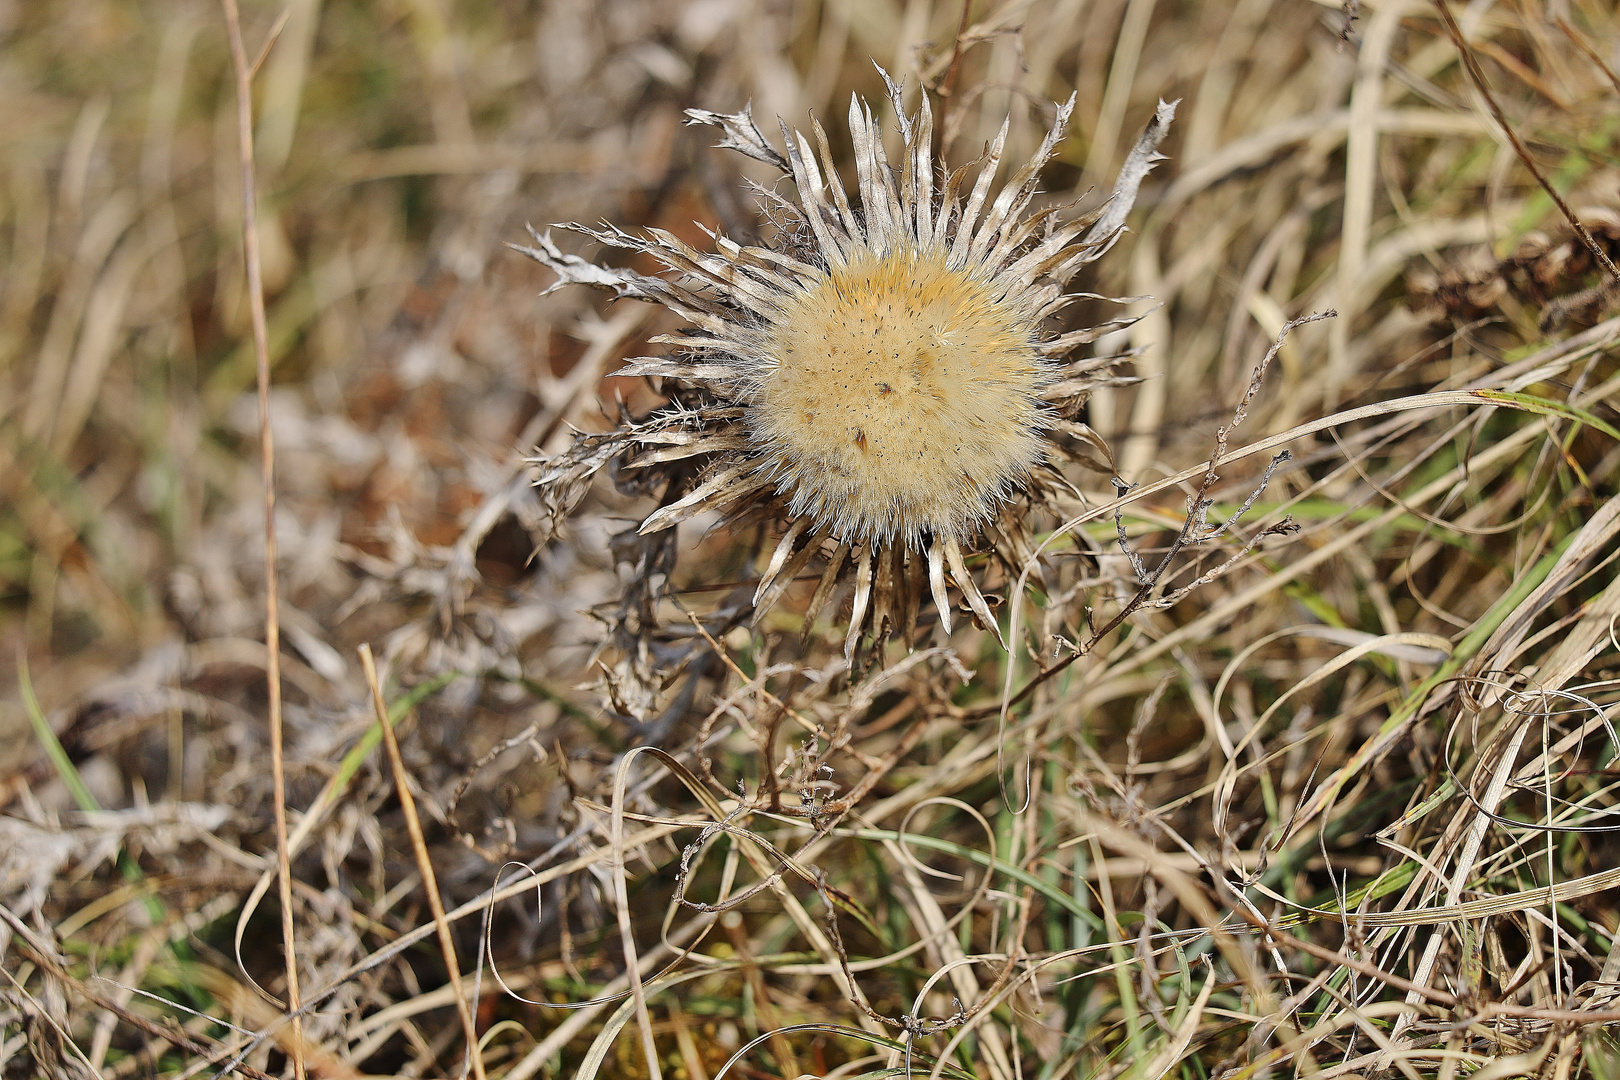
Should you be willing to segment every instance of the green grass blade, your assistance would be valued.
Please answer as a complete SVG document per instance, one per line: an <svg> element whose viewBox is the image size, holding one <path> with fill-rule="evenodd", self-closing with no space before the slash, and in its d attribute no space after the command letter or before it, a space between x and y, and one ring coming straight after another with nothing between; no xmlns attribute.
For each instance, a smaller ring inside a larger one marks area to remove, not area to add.
<svg viewBox="0 0 1620 1080"><path fill-rule="evenodd" d="M87 786L46 719L34 693L25 656L19 651L17 667L20 691L24 707L36 737L42 745L48 758L78 807L86 813L101 811L101 807Z"/></svg>

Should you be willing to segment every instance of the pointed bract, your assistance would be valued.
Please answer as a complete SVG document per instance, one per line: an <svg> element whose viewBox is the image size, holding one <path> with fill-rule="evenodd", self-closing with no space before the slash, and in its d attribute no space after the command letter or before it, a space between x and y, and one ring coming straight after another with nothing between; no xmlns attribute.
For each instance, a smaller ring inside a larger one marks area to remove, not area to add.
<svg viewBox="0 0 1620 1080"><path fill-rule="evenodd" d="M1046 320L1083 295L1064 293L1071 277L1114 243L1174 114L1164 103L1128 158L1108 201L1095 213L1062 224L1056 208L1030 213L1041 171L1057 150L1076 99L1064 103L1037 151L991 196L1011 126L1005 123L980 160L964 204L962 171L935 178L932 113L925 94L915 116L904 111L904 87L879 68L899 123L900 153L892 165L870 106L853 97L847 114L857 180L853 200L840 181L824 130L812 119L811 138L782 124L785 153L768 143L747 107L734 115L689 109L689 122L719 126L724 146L779 169L797 188L797 200L767 192L778 234L770 246L745 246L713 234L715 251L701 251L665 231L565 226L603 244L651 256L670 271L658 277L599 266L562 252L546 233L520 250L555 271L561 284L587 284L663 305L688 322L690 330L654 339L673 348L672 356L631 359L619 374L659 379L672 405L614 433L580 436L571 450L543 464L540 486L565 485L541 503L564 515L578 504L590 475L614 460L637 492L662 488L661 506L638 525L641 533L656 533L708 510L777 519L783 526L753 596L756 622L816 558L826 561L807 613L807 629L844 585L853 585L844 649L852 657L863 635L910 634L924 588L950 632L949 582L986 630L1001 634L966 557L980 549L1015 572L1033 549L1027 517L1065 483L1053 467L1068 460L1095 468L1103 457L1073 418L1090 387L1116 379L1110 358L1065 363L1068 352L1128 320L1061 332L1047 329Z"/></svg>

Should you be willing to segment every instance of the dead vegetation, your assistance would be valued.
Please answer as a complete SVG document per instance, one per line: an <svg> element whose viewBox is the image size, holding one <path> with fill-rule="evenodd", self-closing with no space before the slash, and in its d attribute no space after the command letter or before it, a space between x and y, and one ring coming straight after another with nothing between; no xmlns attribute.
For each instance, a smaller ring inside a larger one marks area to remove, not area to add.
<svg viewBox="0 0 1620 1080"><path fill-rule="evenodd" d="M220 8L50 0L0 7L0 246L0 633L0 1076L424 1075L1076 1077L1620 1075L1620 859L1614 846L1620 451L1614 295L1619 24L1605 5L1050 0L969 4L815 2L251 3L241 15L256 96L254 168L274 439L289 906L278 900L264 611L266 540L234 83ZM524 461L659 403L653 385L610 373L673 327L652 307L570 291L502 245L556 220L660 227L702 248L697 221L741 240L760 220L741 181L772 179L679 123L686 107L797 119L884 95L872 59L931 92L947 159L970 161L1012 110L1008 157L1027 159L1072 89L1074 128L1045 175L1046 201L1094 206L1160 98L1183 104L1118 248L1080 288L1141 298L1091 355L1130 357L1136 382L1095 391L1084 409L1102 471L1075 470L1063 519L983 570L1005 652L966 610L921 646L844 659L840 597L801 635L825 568L811 560L756 630L745 619L778 536L699 517L647 545L622 538L662 495L597 480L564 516ZM301 1014L289 1023L282 917L290 914ZM1256 367L1289 322L1332 308L1338 317L1294 328L1258 381Z"/></svg>

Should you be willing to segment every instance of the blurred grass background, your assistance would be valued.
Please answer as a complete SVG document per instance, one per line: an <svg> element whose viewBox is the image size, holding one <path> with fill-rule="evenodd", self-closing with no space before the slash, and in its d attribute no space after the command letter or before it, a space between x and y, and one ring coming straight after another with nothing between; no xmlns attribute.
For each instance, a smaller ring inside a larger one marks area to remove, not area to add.
<svg viewBox="0 0 1620 1080"><path fill-rule="evenodd" d="M897 1014L952 957L1096 948L1057 985L1026 981L949 1060L974 1076L1234 1075L1314 1067L1443 1075L1525 1053L1524 1070L1613 1070L1586 1032L1529 1017L1456 1031L1395 1018L1401 989L1341 988L1307 965L1272 988L1229 956L1217 989L1136 930L1202 925L1174 875L1253 865L1277 836L1267 889L1316 906L1377 878L1407 906L1516 892L1610 869L1608 840L1535 827L1610 804L1604 726L1545 707L1529 741L1499 691L1544 676L1606 715L1614 529L1582 532L1615 491L1613 290L1492 120L1432 4L1122 0L585 0L295 0L244 7L249 53L269 44L255 81L256 144L278 459L291 790L296 811L335 788L298 868L304 960L317 984L424 922L394 802L375 758L338 766L372 727L353 647L377 641L392 699L425 684L405 749L428 806L442 886L459 903L488 886L501 859L592 853L588 799L608 800L616 757L637 732L584 684L600 631L587 612L619 589L606 541L624 504L605 492L576 531L532 562L535 514L518 453L657 400L646 387L603 375L670 326L660 314L571 291L541 297L550 275L504 248L530 221L657 225L701 244L694 222L739 234L756 216L743 179L769 179L680 123L685 107L836 119L853 93L882 97L874 60L936 95L955 164L970 160L1011 112L1010 157L1027 156L1071 90L1076 121L1043 185L1054 201L1095 199L1159 99L1181 99L1179 118L1124 238L1087 287L1136 297L1137 324L1096 344L1097 354L1135 348L1140 385L1095 396L1088 416L1131 483L1149 483L1200 461L1284 321L1333 306L1340 317L1293 335L1243 431L1249 442L1344 409L1489 379L1566 411L1475 410L1303 435L1259 511L1304 525L1180 607L1142 616L1012 718L1044 794L1024 817L1003 811L994 766L1001 663L970 628L954 641L980 678L960 689L941 666L802 708L857 702L865 766L894 750L862 829L891 830L926 796L953 795L986 815L1011 878L989 897L926 881L886 834L853 841L827 864L874 912L851 946L876 958L937 932L913 960L869 965L872 999ZM271 836L263 727L262 525L232 89L220 11L204 2L12 0L0 9L0 571L0 901L74 960L100 1005L17 950L5 952L0 1073L179 1076L204 1060L103 1006L174 1018L194 1038L231 1043L228 1027L140 999L133 986L250 1029L273 1017L227 954ZM1453 8L1511 126L1611 259L1620 251L1620 30L1611 4L1518 0ZM1371 958L1415 980L1431 942L1456 998L1602 1010L1614 978L1616 910L1598 886L1561 904L1409 930L1322 931L1334 949L1372 933ZM718 972L654 1003L669 1070L697 1080L753 1035L790 1023L862 1024L786 900L704 945ZM431 954L351 977L304 1028L325 1073L455 1074L462 1048ZM545 994L585 1000L623 970L608 893L586 867L548 886L545 914L510 909L496 951ZM492 1071L570 1076L605 1025L489 994L478 1000ZM757 1076L889 1068L887 1051L813 1031L775 1038L741 1066ZM1458 787L1543 743L1565 756L1542 803L1509 784L1502 833ZM716 534L682 568L683 585L751 575L747 539ZM693 676L672 750L741 679L716 663ZM972 815L945 805L930 828L961 873L987 845ZM1179 528L1182 492L1133 505L1125 527L1150 552ZM244 968L275 992L274 918L254 908ZM591 1067L603 1075L645 1075L632 1024ZM639 793L645 815L697 814L701 805L667 781ZM1044 602L1041 647L1086 625L1078 600ZM71 770L46 757L18 682L24 668ZM644 837L648 887L671 891L680 848ZM1101 521L1086 572L1102 583L1129 577ZM750 679L772 655L744 637L726 641ZM1424 680L1466 663L1485 688L1457 692ZM270 1040L248 1061L280 1073L287 1049ZM1221 507L1236 507L1259 471L1242 465ZM1385 644L1337 668L1335 657L1376 637ZM750 741L739 734L730 768L747 775ZM1246 938L1250 969L1273 962Z"/></svg>

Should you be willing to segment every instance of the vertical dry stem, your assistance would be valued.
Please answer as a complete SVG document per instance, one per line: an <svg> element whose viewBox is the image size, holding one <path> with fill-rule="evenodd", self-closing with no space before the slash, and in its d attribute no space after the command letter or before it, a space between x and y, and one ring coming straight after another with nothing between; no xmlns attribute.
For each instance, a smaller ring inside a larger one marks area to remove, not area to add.
<svg viewBox="0 0 1620 1080"><path fill-rule="evenodd" d="M287 1008L291 1014L294 1075L299 1080L305 1077L294 928L285 796L279 653L279 623L273 438L270 424L268 340L256 214L256 190L253 149L251 69L246 58L236 0L221 0L227 27L236 86L239 154L242 174L244 252L256 363L262 473L264 486L266 670L278 884L287 984Z"/></svg>
<svg viewBox="0 0 1620 1080"><path fill-rule="evenodd" d="M398 795L436 929L449 981L463 1029L473 1073L480 1080L484 1080L485 1072L479 1051L475 1021L463 992L458 960L433 868L407 779L407 774L376 673L372 652L368 643L358 647L361 662L394 777Z"/></svg>

